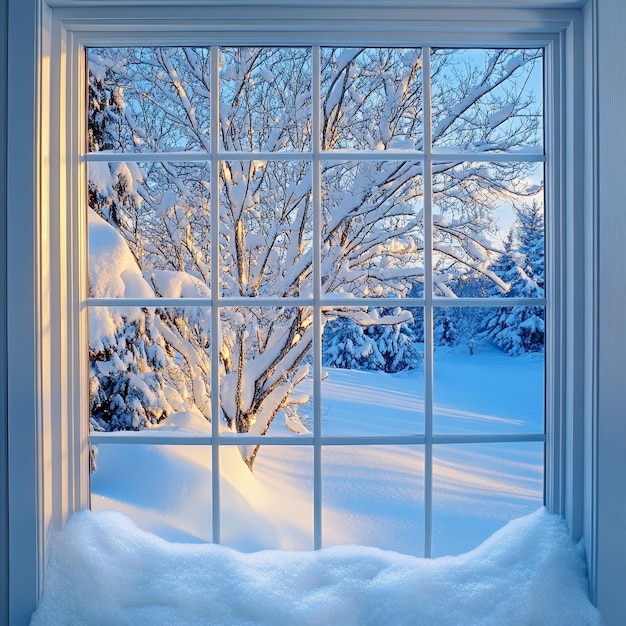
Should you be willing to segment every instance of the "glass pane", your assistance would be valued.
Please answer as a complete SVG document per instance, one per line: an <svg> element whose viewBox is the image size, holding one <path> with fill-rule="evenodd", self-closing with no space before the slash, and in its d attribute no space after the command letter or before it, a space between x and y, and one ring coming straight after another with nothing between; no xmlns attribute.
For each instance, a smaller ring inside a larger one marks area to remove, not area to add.
<svg viewBox="0 0 626 626"><path fill-rule="evenodd" d="M262 161L242 162L221 162L220 227L220 283L223 297L261 296L284 297L312 297L312 216L310 163Z"/></svg>
<svg viewBox="0 0 626 626"><path fill-rule="evenodd" d="M543 505L544 448L542 443L522 443L470 444L438 445L433 447L433 556L455 555L472 550L511 520L531 513Z"/></svg>
<svg viewBox="0 0 626 626"><path fill-rule="evenodd" d="M142 48L91 48L87 50L88 72L88 151L93 152L105 151L128 152L210 151L210 65L208 48L181 47Z"/></svg>
<svg viewBox="0 0 626 626"><path fill-rule="evenodd" d="M322 431L324 435L391 435L424 433L423 308L406 309L399 307L377 308L346 308L326 310L324 314L325 323L322 341Z"/></svg>
<svg viewBox="0 0 626 626"><path fill-rule="evenodd" d="M220 498L222 514L221 519L221 538L224 545L246 552L269 549L313 550L313 452L310 446L263 446L257 451L251 468L248 460L253 451L240 446L221 446L220 451L220 469L221 477Z"/></svg>
<svg viewBox="0 0 626 626"><path fill-rule="evenodd" d="M90 373L89 388L91 428L95 431L141 430L153 427L179 413L197 415L201 425L211 419L210 398L210 374L211 370L210 349L210 308L182 307L128 307L89 307L89 363Z"/></svg>
<svg viewBox="0 0 626 626"><path fill-rule="evenodd" d="M523 151L531 146L540 149L543 144L543 53L541 49L433 49L431 62L432 74L433 143L436 149L468 150L474 152L508 152Z"/></svg>
<svg viewBox="0 0 626 626"><path fill-rule="evenodd" d="M330 162L322 162L322 289L328 299L334 296L349 297L404 297L415 294L415 287L423 284L424 273L423 250L423 203L422 164L413 162Z"/></svg>
<svg viewBox="0 0 626 626"><path fill-rule="evenodd" d="M91 297L125 298L132 297L210 297L210 169L208 165L184 163L103 163L88 163L89 231L89 272Z"/></svg>
<svg viewBox="0 0 626 626"><path fill-rule="evenodd" d="M151 532L169 541L188 542L212 542L211 501L212 497L211 466L211 450L208 446L131 444L111 444L92 445L91 507L93 511L115 510L129 517L142 529ZM171 426L167 427L165 422L157 428L164 434L183 426L201 431L203 427L191 414L179 415L171 419Z"/></svg>
<svg viewBox="0 0 626 626"><path fill-rule="evenodd" d="M405 49L395 48L322 48L322 69L321 105L322 123L322 148L326 150L336 149L387 150L423 150L422 111L423 100L421 71L422 63L420 48Z"/></svg>
<svg viewBox="0 0 626 626"><path fill-rule="evenodd" d="M434 202L433 219L433 256L435 295L453 297L545 297L545 269L543 164L531 163L468 163L438 162L433 165L434 174L433 195Z"/></svg>
<svg viewBox="0 0 626 626"><path fill-rule="evenodd" d="M311 307L225 307L220 310L221 337L220 360L220 408L225 435L247 434L256 435L291 435L310 434L312 406L306 381L309 374L313 336L313 316Z"/></svg>
<svg viewBox="0 0 626 626"><path fill-rule="evenodd" d="M306 151L311 149L311 52L309 48L221 48L220 105L221 140L223 149L229 151Z"/></svg>
<svg viewBox="0 0 626 626"><path fill-rule="evenodd" d="M542 307L455 307L435 309L434 399L434 428L437 433L485 434L490 433L544 433L544 415L545 343L544 312Z"/></svg>
<svg viewBox="0 0 626 626"><path fill-rule="evenodd" d="M324 448L322 452L323 536L323 547L344 544L361 544L423 557L424 534L423 471L423 448L415 446L333 446Z"/></svg>

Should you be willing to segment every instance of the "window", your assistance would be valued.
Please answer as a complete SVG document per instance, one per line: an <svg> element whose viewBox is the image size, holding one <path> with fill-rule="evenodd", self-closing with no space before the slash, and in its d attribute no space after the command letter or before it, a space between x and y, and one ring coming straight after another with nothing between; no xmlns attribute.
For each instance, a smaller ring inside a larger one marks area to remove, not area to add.
<svg viewBox="0 0 626 626"><path fill-rule="evenodd" d="M49 537L73 511L89 506L88 429L85 417L89 412L87 344L88 304L85 197L87 166L78 160L88 142L84 136L85 48L200 45L297 47L302 45L392 47L544 49L545 101L546 204L549 208L546 227L547 301L546 326L554 331L546 335L545 498L548 509L565 515L576 538L585 531L593 579L596 563L613 550L606 547L599 557L595 547L597 522L594 433L597 411L591 400L597 386L593 367L612 370L604 361L596 363L593 315L585 316L585 306L591 303L597 260L592 254L588 273L585 254L597 245L598 231L585 227L585 210L595 219L596 201L590 194L595 154L580 134L586 126L582 106L589 93L582 90L584 75L595 85L596 76L584 63L582 26L595 24L592 18L558 0L546 4L551 10L536 9L537 3L511 3L511 8L429 8L401 6L401 2L381 8L365 0L356 15L351 0L333 7L260 7L251 0L241 12L201 2L186 7L149 6L146 1L111 9L109 3L56 0L41 3L9 0L9 76L23 76L23 89L6 94L10 123L8 127L8 218L8 352L11 365L7 373L9 438L9 513L11 561L9 570L11 617L26 622L38 597ZM592 279L586 283L574 279L584 274Z"/></svg>
<svg viewBox="0 0 626 626"><path fill-rule="evenodd" d="M88 48L88 149L81 159L87 165L89 260L90 409L93 451L92 508L116 507L169 538L216 540L236 548L314 548L340 543L363 543L425 556L459 553L474 547L506 521L537 508L543 500L545 295L544 250L543 48L537 47L170 47Z"/></svg>

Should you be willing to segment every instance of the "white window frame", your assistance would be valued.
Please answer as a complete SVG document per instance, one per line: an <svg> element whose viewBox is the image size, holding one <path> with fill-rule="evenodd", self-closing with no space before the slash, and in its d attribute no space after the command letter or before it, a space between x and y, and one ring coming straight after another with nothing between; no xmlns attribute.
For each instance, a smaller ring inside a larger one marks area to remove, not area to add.
<svg viewBox="0 0 626 626"><path fill-rule="evenodd" d="M37 155L37 167L9 184L8 198L17 201L21 184L33 189L32 202L37 211L10 214L8 226L9 255L17 272L9 277L8 292L24 296L7 305L10 329L8 353L18 364L7 380L14 394L9 398L9 447L17 451L9 462L10 493L32 493L32 498L21 504L14 494L8 522L17 529L22 518L32 520L9 540L13 560L9 571L11 616L26 615L24 607L32 607L40 593L49 535L73 512L88 505L88 400L81 382L87 379L85 315L79 304L87 292L83 268L86 261L84 212L77 211L84 201L79 192L84 186L85 169L77 159L84 132L75 120L82 119L79 94L84 93L83 45L241 44L339 44L459 46L546 46L546 151L551 166L546 173L546 204L551 210L546 222L549 314L546 353L546 507L566 517L575 538L583 533L583 462L584 318L585 294L575 276L583 274L584 217L582 160L574 157L582 141L582 78L573 68L582 65L582 13L575 9L474 8L436 9L399 2L381 9L376 3L345 0L338 6L277 6L271 9L249 0L244 11L233 11L232 6L198 2L196 6L116 6L114 10L75 1L70 9L34 3L14 12L11 23L38 31L37 46L12 69L15 76L31 62L40 69L39 82L27 88L37 106L32 142L25 142L22 155L27 162ZM34 444L37 462L27 475L20 471L19 452ZM12 234L32 231L34 248L21 249ZM35 417L21 425L12 416L22 411ZM18 372L33 371L33 379L19 380ZM24 303L32 302L32 317L24 316ZM12 100L15 120L20 120L17 99ZM18 146L17 136L9 128L9 143ZM360 5L359 17L355 20L352 5ZM21 119L33 112L25 109Z"/></svg>

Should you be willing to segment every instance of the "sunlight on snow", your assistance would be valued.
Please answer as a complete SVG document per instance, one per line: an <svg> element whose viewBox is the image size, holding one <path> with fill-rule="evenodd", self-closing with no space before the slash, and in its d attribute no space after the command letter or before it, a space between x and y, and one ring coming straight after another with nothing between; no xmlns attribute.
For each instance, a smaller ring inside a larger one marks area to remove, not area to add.
<svg viewBox="0 0 626 626"><path fill-rule="evenodd" d="M322 451L323 545L357 543L417 554L423 554L424 478L423 446L326 446ZM440 535L435 528L436 554L457 553L474 547L509 520L532 511L541 504L543 485L543 443L438 445L433 448L434 518L443 520ZM211 452L208 446L146 446L138 445L100 446L96 471L92 477L92 507L97 511L113 508L131 516L140 526L173 541L211 541ZM242 461L237 445L220 448L222 535L223 544L246 551L268 548L307 549L313 548L313 453L309 446L262 446L252 474ZM415 417L423 406L423 376L418 372L390 374L328 368L323 390L323 431L326 435L356 431L360 434L379 434L383 420L386 432L418 432ZM519 429L520 420L501 410L486 416L471 409L486 402L480 384L454 373L463 371L469 358L479 366L491 355L479 353L472 357L443 351L436 358L444 380L458 380L447 389L448 411L437 413L449 432L470 420L493 419L493 424ZM210 434L210 425L199 415L179 413L146 432ZM542 361L509 357L509 375L518 375L526 385L541 384ZM496 390L491 401L497 404L508 391ZM524 425L527 432L542 430L542 423ZM285 434L277 423L276 433Z"/></svg>

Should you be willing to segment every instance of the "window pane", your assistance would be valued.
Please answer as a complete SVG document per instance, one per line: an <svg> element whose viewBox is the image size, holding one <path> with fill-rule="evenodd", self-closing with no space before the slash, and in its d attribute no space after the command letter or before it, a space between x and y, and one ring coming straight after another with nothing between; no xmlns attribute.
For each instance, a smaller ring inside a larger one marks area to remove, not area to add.
<svg viewBox="0 0 626 626"><path fill-rule="evenodd" d="M211 450L208 446L131 444L100 444L96 447L95 468L91 475L91 511L115 510L131 518L142 529L153 533L169 541L190 542L212 542L211 503L212 495L211 472ZM190 432L203 432L204 427L200 417L190 414L180 414L151 431L166 434L184 429ZM137 438L142 436L137 433L128 436Z"/></svg>
<svg viewBox="0 0 626 626"><path fill-rule="evenodd" d="M423 100L421 71L422 65L421 48L322 48L322 146L324 150L339 149L386 150L423 149L422 112Z"/></svg>
<svg viewBox="0 0 626 626"><path fill-rule="evenodd" d="M144 308L122 307L89 307L90 418L92 431L139 430L153 426L178 413L192 412L207 421L211 419L210 398L210 309L198 307L148 307Z"/></svg>
<svg viewBox="0 0 626 626"><path fill-rule="evenodd" d="M256 455L252 472L242 461L242 457L250 454L243 447L221 446L220 451L220 463L221 483L220 491L221 507L221 538L224 545L246 552L268 549L313 550L313 452L310 446L263 446Z"/></svg>
<svg viewBox="0 0 626 626"><path fill-rule="evenodd" d="M415 446L333 446L324 448L322 456L323 532L323 547L342 544L361 544L423 557L424 534L423 473L423 448Z"/></svg>
<svg viewBox="0 0 626 626"><path fill-rule="evenodd" d="M418 162L329 162L322 162L322 204L323 216L322 239L322 288L325 294L336 294L345 297L402 297L411 295L416 286L423 283L424 270L423 257L423 199L422 164Z"/></svg>
<svg viewBox="0 0 626 626"><path fill-rule="evenodd" d="M221 338L220 367L220 405L225 434L276 435L290 435L309 434L312 430L310 401L306 381L310 368L310 357L313 338L313 316L311 307L225 307L220 310Z"/></svg>
<svg viewBox="0 0 626 626"><path fill-rule="evenodd" d="M545 272L543 164L529 163L466 163L438 162L434 164L433 256L435 296L466 297L545 297Z"/></svg>
<svg viewBox="0 0 626 626"><path fill-rule="evenodd" d="M132 430L133 444L100 444L92 492L95 509L119 509L168 539L211 540L211 446L170 445L179 436L212 436L211 419L218 420L221 541L238 550L313 549L313 494L322 492L323 544L360 543L422 556L424 548L424 445L368 445L366 437L426 436L425 380L433 380L433 536L436 555L470 550L505 522L536 508L542 499L543 444L439 444L436 436L535 434L544 433L545 310L526 298L545 298L544 164L524 161L541 158L543 126L542 50L433 50L431 62L433 126L432 249L425 251L423 161L423 86L421 48L321 48L321 111L312 111L312 48L227 46L219 48L219 116L210 114L210 57L208 48L114 48L89 50L88 151L141 152L141 162L88 162L90 298L153 298L151 307L89 305L90 418L92 431ZM434 371L424 371L425 312L424 285L432 282L435 297L448 297L434 306ZM448 306L463 298L495 298L504 306ZM291 437L286 445L249 445L244 437ZM459 153L505 153L493 162L465 161ZM168 435L168 446L140 444L142 436L159 432ZM210 132L219 135L219 148L239 155L210 154ZM351 161L337 151L318 163L318 149L354 151ZM322 471L313 477L315 446L321 445ZM314 398L314 372L321 372L321 395ZM207 306L186 306L184 298L206 299ZM313 136L313 116L321 115L320 137ZM157 307L160 297L179 298L173 306ZM314 316L321 316L321 336L314 336ZM321 171L320 189L312 187L318 165ZM314 416L321 416L321 432L314 432ZM384 160L385 150L395 152L394 160ZM524 306L506 305L511 296Z"/></svg>
<svg viewBox="0 0 626 626"><path fill-rule="evenodd" d="M532 513L543 504L543 480L544 462L543 443L515 443L438 445L433 447L433 556L455 555L475 548L510 520Z"/></svg>
<svg viewBox="0 0 626 626"><path fill-rule="evenodd" d="M220 106L221 140L224 151L306 151L311 149L311 52L309 48L222 48L220 62Z"/></svg>
<svg viewBox="0 0 626 626"><path fill-rule="evenodd" d="M210 297L210 167L204 164L182 163L96 163L88 163L89 225L89 261L90 295L94 297L183 297Z"/></svg>
<svg viewBox="0 0 626 626"><path fill-rule="evenodd" d="M92 48L87 51L89 74L88 115L88 148L89 152L104 151L129 152L210 151L210 74L209 49L189 47L182 48L162 47L158 48Z"/></svg>
<svg viewBox="0 0 626 626"><path fill-rule="evenodd" d="M250 162L235 162L220 163L221 183L220 208L220 283L223 297L260 296L285 297L312 297L312 233L311 170L309 162L254 161Z"/></svg>
<svg viewBox="0 0 626 626"><path fill-rule="evenodd" d="M326 310L322 349L323 378L322 383L322 431L324 435L387 435L424 433L423 312L421 308L404 309L400 307L359 309L346 307L341 309Z"/></svg>
<svg viewBox="0 0 626 626"><path fill-rule="evenodd" d="M530 146L541 148L543 141L543 52L539 49L437 49L432 52L433 145L437 148L451 148L476 152L507 152L522 151Z"/></svg>
<svg viewBox="0 0 626 626"><path fill-rule="evenodd" d="M434 402L434 428L437 433L479 434L494 433L544 433L544 395L545 357L544 310L540 307L519 306L490 308L465 307L435 308Z"/></svg>

